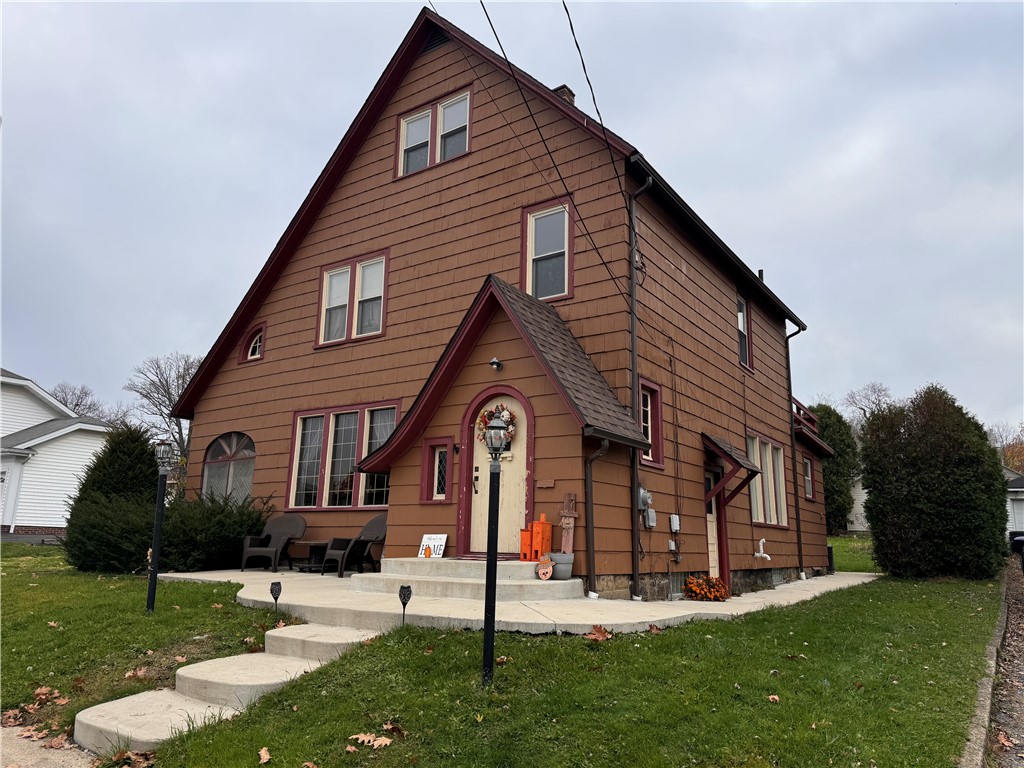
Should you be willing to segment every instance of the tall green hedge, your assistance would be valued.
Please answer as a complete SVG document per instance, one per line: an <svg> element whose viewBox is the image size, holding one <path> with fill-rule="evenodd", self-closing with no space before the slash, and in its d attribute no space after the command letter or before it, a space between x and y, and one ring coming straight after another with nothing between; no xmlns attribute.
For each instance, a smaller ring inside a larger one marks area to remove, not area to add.
<svg viewBox="0 0 1024 768"><path fill-rule="evenodd" d="M997 453L986 438L985 429L940 386L928 385L907 402L889 405L871 413L865 424L862 453L864 485L869 494L864 507L874 542L874 558L881 568L894 576L913 577L953 576L979 579L992 577L1002 568L1007 552L1005 532L1005 483Z"/></svg>
<svg viewBox="0 0 1024 768"><path fill-rule="evenodd" d="M833 449L834 455L822 461L823 487L825 502L827 534L831 536L846 531L848 518L853 506L852 485L860 471L859 453L851 425L836 409L822 402L810 407L818 419L819 437Z"/></svg>

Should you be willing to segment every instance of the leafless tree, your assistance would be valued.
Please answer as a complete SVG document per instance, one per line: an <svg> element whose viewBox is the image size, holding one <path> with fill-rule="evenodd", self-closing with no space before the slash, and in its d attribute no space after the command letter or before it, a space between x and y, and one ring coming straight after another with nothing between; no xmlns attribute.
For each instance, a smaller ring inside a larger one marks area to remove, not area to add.
<svg viewBox="0 0 1024 768"><path fill-rule="evenodd" d="M842 402L856 433L858 433L870 414L894 402L889 387L875 380L847 393Z"/></svg>
<svg viewBox="0 0 1024 768"><path fill-rule="evenodd" d="M175 351L167 356L147 358L142 364L135 367L132 375L124 389L134 393L141 399L135 404L135 411L142 419L158 428L174 445L179 456L187 460L189 439L189 428L183 420L171 416L171 411L201 362L203 358Z"/></svg>
<svg viewBox="0 0 1024 768"><path fill-rule="evenodd" d="M1024 422L1015 427L1004 421L999 421L987 426L986 431L990 442L996 449L1003 465L1020 472L1024 472Z"/></svg>
<svg viewBox="0 0 1024 768"><path fill-rule="evenodd" d="M79 416L88 416L96 418L103 418L102 413L105 406L88 385L82 384L76 385L66 381L61 381L53 387L50 393L55 399Z"/></svg>
<svg viewBox="0 0 1024 768"><path fill-rule="evenodd" d="M92 388L84 384L76 385L62 380L49 392L52 396L79 416L85 416L99 419L113 425L131 423L134 410L131 405L120 401L112 405L104 402L98 398Z"/></svg>

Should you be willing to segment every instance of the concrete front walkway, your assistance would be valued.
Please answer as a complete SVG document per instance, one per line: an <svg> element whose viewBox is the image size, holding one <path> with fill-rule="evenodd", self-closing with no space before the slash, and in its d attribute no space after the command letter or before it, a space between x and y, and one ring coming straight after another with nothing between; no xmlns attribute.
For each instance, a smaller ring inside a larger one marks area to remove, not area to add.
<svg viewBox="0 0 1024 768"><path fill-rule="evenodd" d="M649 602L580 598L571 599L498 601L496 607L496 628L500 631L515 631L533 634L556 633L585 634L597 623L614 632L646 631L650 624L666 627L701 618L730 618L773 606L791 605L833 590L846 588L874 580L878 575L863 573L838 573L833 575L786 583L773 589L745 594L721 603L682 601ZM401 624L402 608L397 594L354 590L353 579L283 570L276 573L265 571L223 571L160 575L161 579L242 583L237 599L244 605L265 607L274 605L269 590L270 582L279 581L283 584L278 609L317 624L368 628L383 632ZM415 591L407 609L407 622L426 627L481 629L483 624L483 601L473 599L416 596Z"/></svg>

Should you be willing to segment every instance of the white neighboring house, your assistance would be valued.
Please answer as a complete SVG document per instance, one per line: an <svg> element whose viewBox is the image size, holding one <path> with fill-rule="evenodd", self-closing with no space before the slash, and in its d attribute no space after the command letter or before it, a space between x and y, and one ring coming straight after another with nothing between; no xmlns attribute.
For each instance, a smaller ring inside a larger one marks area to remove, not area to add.
<svg viewBox="0 0 1024 768"><path fill-rule="evenodd" d="M862 477L858 476L851 488L853 500L853 505L847 519L847 530L851 533L864 533L870 531L870 526L866 518L864 508L864 504L868 495L866 490L863 485Z"/></svg>
<svg viewBox="0 0 1024 768"><path fill-rule="evenodd" d="M67 503L77 492L86 467L104 446L110 425L94 418L78 416L29 379L0 368L0 521L5 531L17 533L62 534L66 526Z"/></svg>
<svg viewBox="0 0 1024 768"><path fill-rule="evenodd" d="M1014 470L1004 466L1003 471L1007 481L1007 532L1024 531L1024 475Z"/></svg>

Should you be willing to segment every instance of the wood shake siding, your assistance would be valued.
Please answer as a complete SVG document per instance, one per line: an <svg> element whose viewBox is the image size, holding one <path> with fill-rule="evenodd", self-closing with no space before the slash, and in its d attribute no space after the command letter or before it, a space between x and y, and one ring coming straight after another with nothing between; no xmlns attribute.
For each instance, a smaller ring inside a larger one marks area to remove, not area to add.
<svg viewBox="0 0 1024 768"><path fill-rule="evenodd" d="M519 285L522 209L564 194L513 83L481 59L469 56L487 90L483 89L453 41L418 57L249 325L266 322L267 340L262 360L239 365L236 354L223 362L195 408L188 488L200 488L203 455L211 440L228 431L245 431L257 444L254 496L270 496L277 509L286 509L295 412L392 399L400 401L400 415L410 406L487 274L493 273ZM571 120L534 97L530 103L600 252L626 285L625 214L603 143L581 134ZM573 332L623 400L628 403L628 344L626 308L589 241L578 227L575 240L574 298L556 303ZM316 349L321 267L383 251L387 259L386 314L383 335ZM469 87L473 91L469 153L405 177L394 178L398 116ZM342 510L307 514L310 538L330 529L339 535L357 529L371 514ZM402 469L394 468L393 483L400 484Z"/></svg>

